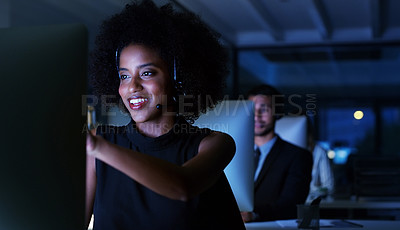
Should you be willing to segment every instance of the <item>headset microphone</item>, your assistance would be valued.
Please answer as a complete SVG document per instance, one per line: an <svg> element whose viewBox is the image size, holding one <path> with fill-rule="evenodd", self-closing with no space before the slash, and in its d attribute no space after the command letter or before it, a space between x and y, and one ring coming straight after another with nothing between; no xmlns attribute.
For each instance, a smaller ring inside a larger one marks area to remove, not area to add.
<svg viewBox="0 0 400 230"><path fill-rule="evenodd" d="M159 111L162 107L162 105L161 104L157 104L156 107Z"/></svg>

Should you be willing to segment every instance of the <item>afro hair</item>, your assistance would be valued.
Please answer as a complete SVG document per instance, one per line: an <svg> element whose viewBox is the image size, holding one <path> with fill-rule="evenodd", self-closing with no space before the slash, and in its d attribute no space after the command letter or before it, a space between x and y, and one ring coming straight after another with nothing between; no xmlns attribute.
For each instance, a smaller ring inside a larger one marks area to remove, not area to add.
<svg viewBox="0 0 400 230"><path fill-rule="evenodd" d="M176 12L170 3L158 8L151 0L130 3L119 13L104 21L95 42L95 48L91 53L90 76L94 94L98 97L107 96L108 101L101 100L105 103L111 103L121 106L118 90L120 82L117 70L118 66L118 51L130 44L139 44L147 46L155 50L168 65L171 78L174 74L174 65L176 65L176 83L180 82L175 93L177 98L183 97L190 100L189 104L186 100L183 109L176 105L176 111L187 120L192 122L223 99L226 77L228 73L227 63L228 59L226 49L219 43L219 35L207 27L195 14L188 12Z"/></svg>

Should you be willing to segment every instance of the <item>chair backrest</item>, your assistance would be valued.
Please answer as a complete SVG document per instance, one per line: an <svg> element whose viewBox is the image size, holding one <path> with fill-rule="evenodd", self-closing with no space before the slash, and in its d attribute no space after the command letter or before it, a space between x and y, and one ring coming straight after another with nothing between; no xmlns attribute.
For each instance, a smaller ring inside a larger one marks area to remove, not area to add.
<svg viewBox="0 0 400 230"><path fill-rule="evenodd" d="M293 144L303 148L307 148L307 120L306 116L285 116L277 120L275 127L275 132L283 139Z"/></svg>

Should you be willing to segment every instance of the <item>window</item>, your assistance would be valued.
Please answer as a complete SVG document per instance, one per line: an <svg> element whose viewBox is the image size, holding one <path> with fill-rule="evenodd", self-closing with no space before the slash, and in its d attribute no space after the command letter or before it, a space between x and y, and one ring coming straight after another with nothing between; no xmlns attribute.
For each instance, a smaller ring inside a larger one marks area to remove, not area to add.
<svg viewBox="0 0 400 230"><path fill-rule="evenodd" d="M383 107L381 111L381 131L382 135L381 142L382 143L381 150L382 155L395 155L400 156L400 145L399 141L400 129L400 107Z"/></svg>

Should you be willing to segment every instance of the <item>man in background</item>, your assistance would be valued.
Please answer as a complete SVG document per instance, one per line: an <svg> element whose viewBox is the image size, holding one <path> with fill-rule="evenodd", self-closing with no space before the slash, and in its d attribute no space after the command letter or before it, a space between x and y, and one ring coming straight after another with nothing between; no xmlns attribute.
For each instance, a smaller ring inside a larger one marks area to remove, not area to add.
<svg viewBox="0 0 400 230"><path fill-rule="evenodd" d="M334 176L330 161L327 154L327 150L316 140L316 136L314 133L314 127L311 119L307 116L307 142L308 150L312 153L313 157L313 161L312 178L310 185L310 189L307 201L311 201L319 197L325 198L328 196L333 194L334 190Z"/></svg>
<svg viewBox="0 0 400 230"><path fill-rule="evenodd" d="M306 200L309 190L313 160L310 152L287 142L281 139L275 132L275 122L283 115L284 97L276 89L268 85L261 85L248 92L248 99L254 101L255 111L255 123L254 127L255 135L255 145L254 208L254 212L242 212L242 218L245 222L258 221L265 221L287 219L293 219L297 217L297 204L303 204Z"/></svg>

